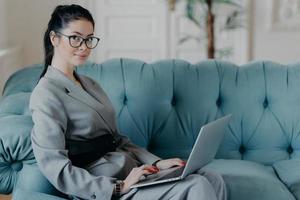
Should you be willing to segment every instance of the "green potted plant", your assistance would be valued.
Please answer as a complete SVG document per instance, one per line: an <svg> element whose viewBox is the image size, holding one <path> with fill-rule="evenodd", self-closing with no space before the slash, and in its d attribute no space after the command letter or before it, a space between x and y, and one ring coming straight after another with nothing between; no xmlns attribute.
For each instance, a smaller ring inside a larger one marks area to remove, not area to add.
<svg viewBox="0 0 300 200"><path fill-rule="evenodd" d="M183 0L186 4L185 13L186 17L194 23L201 30L206 31L207 53L207 58L215 58L216 51L215 38L215 31L216 25L221 26L218 30L225 31L244 27L244 21L243 17L245 12L244 1L242 0L236 1L238 0ZM181 0L168 0L169 5L171 10L175 10L175 5ZM223 24L216 24L216 17L218 17L219 12L223 12L221 16L226 18L222 20ZM186 36L180 40L181 44L187 40L192 39L201 40L201 37L195 38L192 36ZM218 49L219 54L226 54L230 53L230 47L225 49Z"/></svg>

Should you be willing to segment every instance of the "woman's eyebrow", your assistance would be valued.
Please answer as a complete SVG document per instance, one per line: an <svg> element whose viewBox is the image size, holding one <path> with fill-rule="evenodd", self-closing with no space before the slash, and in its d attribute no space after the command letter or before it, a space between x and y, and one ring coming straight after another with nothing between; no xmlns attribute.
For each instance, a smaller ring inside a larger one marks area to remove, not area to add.
<svg viewBox="0 0 300 200"><path fill-rule="evenodd" d="M81 35L82 36L84 35L79 32L75 31L71 32L74 33ZM86 36L90 36L95 34L93 33L89 34Z"/></svg>

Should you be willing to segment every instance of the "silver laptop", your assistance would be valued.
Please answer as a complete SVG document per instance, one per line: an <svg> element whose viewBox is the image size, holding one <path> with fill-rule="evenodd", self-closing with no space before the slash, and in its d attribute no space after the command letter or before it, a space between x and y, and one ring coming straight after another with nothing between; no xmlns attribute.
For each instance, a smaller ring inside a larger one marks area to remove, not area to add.
<svg viewBox="0 0 300 200"><path fill-rule="evenodd" d="M216 154L220 144L223 139L225 129L227 126L231 118L231 114L223 117L207 124L201 127L200 131L195 142L185 167L174 167L166 170L162 170L155 174L148 175L143 177L139 182L130 188L135 188L153 185L180 180L200 169L207 164L213 160Z"/></svg>

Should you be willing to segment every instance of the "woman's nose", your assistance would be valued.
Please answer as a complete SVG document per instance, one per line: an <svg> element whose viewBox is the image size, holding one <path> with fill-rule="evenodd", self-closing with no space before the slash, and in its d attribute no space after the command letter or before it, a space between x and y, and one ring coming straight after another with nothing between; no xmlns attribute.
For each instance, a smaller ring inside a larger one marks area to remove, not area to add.
<svg viewBox="0 0 300 200"><path fill-rule="evenodd" d="M80 45L79 50L83 51L87 49L86 43L84 42L82 42L81 47Z"/></svg>

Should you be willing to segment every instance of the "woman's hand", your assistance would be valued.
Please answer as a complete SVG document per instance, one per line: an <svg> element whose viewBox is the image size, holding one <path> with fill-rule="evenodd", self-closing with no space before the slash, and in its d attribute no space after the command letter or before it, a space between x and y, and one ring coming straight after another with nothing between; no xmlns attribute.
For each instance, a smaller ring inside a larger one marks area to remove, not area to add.
<svg viewBox="0 0 300 200"><path fill-rule="evenodd" d="M124 181L124 184L122 190L121 188L121 193L127 193L130 189L130 187L138 182L140 182L139 181L143 175L147 175L155 173L156 173L160 170L157 167L149 165L142 165L142 166L134 168L131 171Z"/></svg>
<svg viewBox="0 0 300 200"><path fill-rule="evenodd" d="M175 166L183 166L181 167L185 166L186 162L178 158L170 158L172 159L167 159L158 161L156 164L156 165L158 168L163 170L164 169L168 169Z"/></svg>

